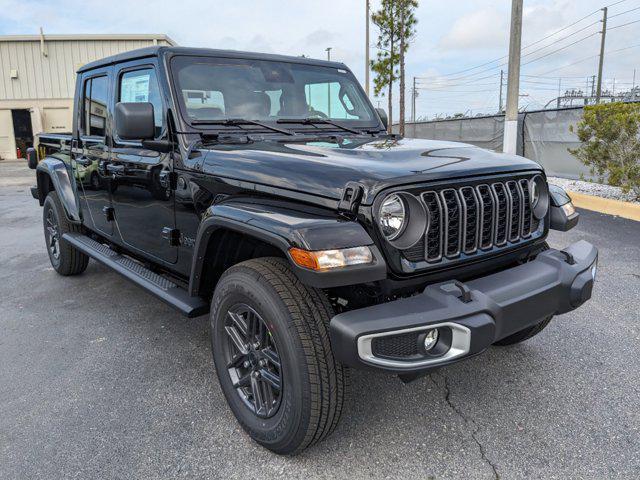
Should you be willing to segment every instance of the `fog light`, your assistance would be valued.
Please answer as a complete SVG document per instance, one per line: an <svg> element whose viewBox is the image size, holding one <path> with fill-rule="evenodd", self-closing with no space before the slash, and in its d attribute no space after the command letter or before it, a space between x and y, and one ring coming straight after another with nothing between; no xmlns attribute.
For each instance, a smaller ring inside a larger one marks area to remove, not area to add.
<svg viewBox="0 0 640 480"><path fill-rule="evenodd" d="M424 339L424 347L426 351L428 351L432 349L436 344L438 340L439 336L438 330L436 329L432 329L427 332Z"/></svg>

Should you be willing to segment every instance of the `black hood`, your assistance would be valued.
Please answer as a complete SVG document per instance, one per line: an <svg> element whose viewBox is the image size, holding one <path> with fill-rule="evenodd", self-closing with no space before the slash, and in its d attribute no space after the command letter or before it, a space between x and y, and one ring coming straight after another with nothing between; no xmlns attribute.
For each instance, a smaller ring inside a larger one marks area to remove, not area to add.
<svg viewBox="0 0 640 480"><path fill-rule="evenodd" d="M445 178L456 178L479 175L530 170L542 170L539 164L520 156L497 153L468 144L418 139L384 140L374 139L369 141L337 144L314 142L305 143L265 141L243 145L222 145L201 150L204 155L203 171L213 175L339 200L346 182L358 182L365 188L363 204L371 204L376 194L381 190L393 186L430 181Z"/></svg>

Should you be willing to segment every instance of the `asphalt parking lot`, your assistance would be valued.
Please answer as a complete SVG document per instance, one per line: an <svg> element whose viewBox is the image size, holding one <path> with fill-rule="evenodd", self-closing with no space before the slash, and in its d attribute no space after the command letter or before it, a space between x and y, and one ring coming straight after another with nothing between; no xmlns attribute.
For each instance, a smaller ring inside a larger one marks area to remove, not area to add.
<svg viewBox="0 0 640 480"><path fill-rule="evenodd" d="M553 231L549 242L557 248L582 238L600 247L598 280L592 301L576 311L556 319L542 334L523 344L505 348L494 347L481 356L437 372L406 386L391 376L353 371L351 397L342 422L332 437L296 458L280 458L251 442L236 423L217 384L211 360L207 316L187 321L168 307L94 261L80 277L60 277L51 269L43 242L40 208L28 193L34 174L20 163L0 162L0 478L235 478L239 479L268 478L421 478L639 478L640 467L640 223L585 211L577 228L563 235Z"/></svg>

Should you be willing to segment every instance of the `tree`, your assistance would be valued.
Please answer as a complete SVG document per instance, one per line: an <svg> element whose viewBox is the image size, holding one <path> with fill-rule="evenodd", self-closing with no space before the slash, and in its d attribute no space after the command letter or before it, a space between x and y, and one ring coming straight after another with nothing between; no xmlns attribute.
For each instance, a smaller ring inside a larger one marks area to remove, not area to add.
<svg viewBox="0 0 640 480"><path fill-rule="evenodd" d="M405 67L405 56L409 46L415 35L415 26L417 23L414 12L418 5L418 0L398 0L399 6L399 27L400 47L399 51L400 73L400 95L399 132L401 136L405 136L405 94L406 90Z"/></svg>
<svg viewBox="0 0 640 480"><path fill-rule="evenodd" d="M574 130L571 126L571 131L575 131L582 144L577 148L568 150L585 165L589 167L592 175L597 175L602 182L606 177L608 184L621 187L624 193L631 191L640 199L640 105L633 103L626 103L616 102L585 107L583 117Z"/></svg>
<svg viewBox="0 0 640 480"><path fill-rule="evenodd" d="M388 129L390 133L393 122L393 106L392 102L393 84L398 78L398 74L397 67L399 63L398 46L399 35L398 28L398 0L382 0L380 9L372 14L371 19L375 26L376 25L379 31L378 37L376 45L378 51L376 55L376 59L371 61L371 68L374 73L374 95L380 95L386 86L387 89L388 111Z"/></svg>
<svg viewBox="0 0 640 480"><path fill-rule="evenodd" d="M374 95L380 95L386 87L387 91L389 126L390 132L393 122L393 85L396 80L400 79L400 134L404 136L405 112L405 55L412 39L415 34L415 26L417 22L414 12L418 5L417 0L382 0L379 10L372 14L372 20L379 30L378 40L376 46L378 50L376 57L371 63L371 68L375 75L374 80Z"/></svg>

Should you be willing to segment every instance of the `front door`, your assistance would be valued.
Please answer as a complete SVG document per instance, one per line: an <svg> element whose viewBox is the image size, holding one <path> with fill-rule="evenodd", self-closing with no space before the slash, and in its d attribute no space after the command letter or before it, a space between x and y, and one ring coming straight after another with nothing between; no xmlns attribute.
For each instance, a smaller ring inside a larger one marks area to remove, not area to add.
<svg viewBox="0 0 640 480"><path fill-rule="evenodd" d="M111 152L110 167L113 183L112 196L116 225L123 245L147 256L169 263L177 262L178 248L170 238L175 231L174 192L170 181L172 169L171 154L161 153L144 148L141 141L121 140L117 134L117 125L115 125ZM167 135L165 108L160 93L155 65L124 65L120 66L117 74L114 103L148 102L153 104L156 130L156 139L165 139Z"/></svg>
<svg viewBox="0 0 640 480"><path fill-rule="evenodd" d="M109 155L110 116L107 109L110 104L110 89L109 68L92 71L90 76L82 77L81 103L79 107L81 114L79 119L78 138L74 140L72 147L72 153L74 173L81 199L81 206L85 225L104 236L110 237L113 233L113 217L111 206L110 192L112 185L106 171Z"/></svg>

